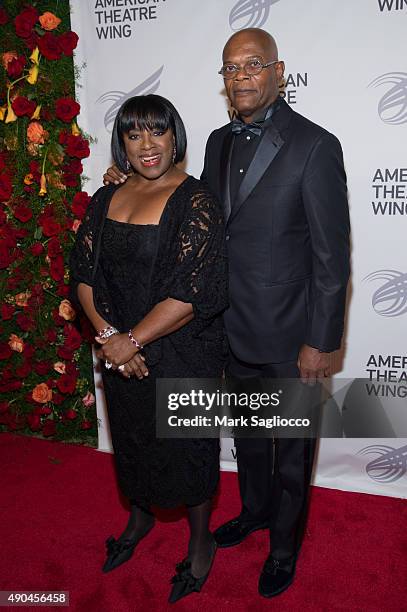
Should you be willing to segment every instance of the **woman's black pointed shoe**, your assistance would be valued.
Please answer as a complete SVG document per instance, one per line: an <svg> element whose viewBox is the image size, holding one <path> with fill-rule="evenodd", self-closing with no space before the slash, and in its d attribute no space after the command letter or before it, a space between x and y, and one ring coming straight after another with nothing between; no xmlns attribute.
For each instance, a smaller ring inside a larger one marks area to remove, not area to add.
<svg viewBox="0 0 407 612"><path fill-rule="evenodd" d="M139 539L138 538L130 539L120 539L116 540L112 535L106 541L107 558L103 566L102 571L106 573L116 568L130 559L133 554L136 545Z"/></svg>
<svg viewBox="0 0 407 612"><path fill-rule="evenodd" d="M174 603L184 597L194 592L200 592L210 573L213 563L217 547L215 543L214 545L211 562L208 572L204 576L197 578L191 573L191 561L187 558L180 563L176 565L176 575L171 580L173 586L169 598L169 603Z"/></svg>

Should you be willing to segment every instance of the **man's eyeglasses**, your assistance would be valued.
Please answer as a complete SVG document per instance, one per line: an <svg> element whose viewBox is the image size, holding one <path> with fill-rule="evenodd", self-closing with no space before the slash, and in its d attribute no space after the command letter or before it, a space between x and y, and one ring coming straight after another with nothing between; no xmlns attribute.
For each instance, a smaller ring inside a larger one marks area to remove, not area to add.
<svg viewBox="0 0 407 612"><path fill-rule="evenodd" d="M258 59L254 59L245 63L243 67L233 64L225 64L218 72L225 80L232 79L242 70L248 75L250 76L259 74L263 69L268 67L276 63L279 63L279 60L271 61L273 62L263 63Z"/></svg>

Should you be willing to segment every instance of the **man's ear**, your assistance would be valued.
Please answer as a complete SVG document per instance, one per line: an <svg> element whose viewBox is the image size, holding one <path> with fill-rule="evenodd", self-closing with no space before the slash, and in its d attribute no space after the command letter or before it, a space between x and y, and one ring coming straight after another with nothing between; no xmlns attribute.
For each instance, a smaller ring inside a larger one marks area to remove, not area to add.
<svg viewBox="0 0 407 612"><path fill-rule="evenodd" d="M279 61L277 65L276 66L276 72L278 76L280 82L282 82L284 79L285 64L284 61Z"/></svg>

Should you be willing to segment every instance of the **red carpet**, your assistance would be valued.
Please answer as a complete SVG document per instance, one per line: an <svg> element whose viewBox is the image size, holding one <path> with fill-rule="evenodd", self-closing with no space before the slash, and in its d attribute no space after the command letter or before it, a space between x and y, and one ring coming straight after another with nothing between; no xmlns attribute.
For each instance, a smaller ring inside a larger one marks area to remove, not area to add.
<svg viewBox="0 0 407 612"><path fill-rule="evenodd" d="M168 606L169 579L172 575L175 563L184 555L187 543L187 524L184 517L173 522L164 514L150 536L140 544L131 561L105 576L100 570L104 557L104 539L112 533L117 537L126 521L126 512L118 499L111 456L89 448L73 446L3 433L0 438L2 486L0 590L70 590L71 610L90 612L128 612L150 610L208 611L235 612L272 609L288 611L407 612L407 501L318 488L312 490L310 517L294 584L284 594L272 600L265 600L257 594L257 577L268 551L266 532L255 533L239 547L218 551L210 577L201 594L194 594L174 606ZM236 475L223 472L220 494L213 517L214 528L240 511Z"/></svg>

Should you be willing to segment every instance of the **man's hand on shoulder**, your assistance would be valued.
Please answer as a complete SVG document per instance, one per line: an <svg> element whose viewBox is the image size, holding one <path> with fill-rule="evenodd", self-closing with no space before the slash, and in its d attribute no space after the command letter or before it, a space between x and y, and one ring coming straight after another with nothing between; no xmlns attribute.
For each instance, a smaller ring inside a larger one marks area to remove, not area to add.
<svg viewBox="0 0 407 612"><path fill-rule="evenodd" d="M128 176L120 171L116 165L112 165L114 166L109 167L106 172L103 176L103 182L105 186L112 183L118 185L118 184L126 182Z"/></svg>
<svg viewBox="0 0 407 612"><path fill-rule="evenodd" d="M330 353L321 352L317 349L308 345L304 344L300 351L297 364L300 372L301 381L311 385L315 384L317 379L318 379L330 376Z"/></svg>

